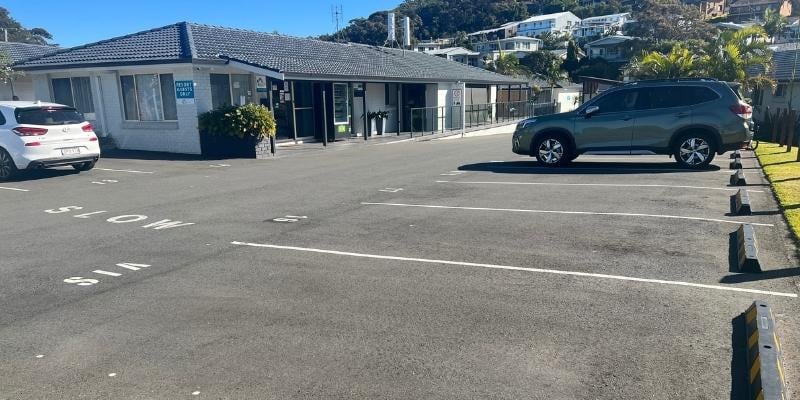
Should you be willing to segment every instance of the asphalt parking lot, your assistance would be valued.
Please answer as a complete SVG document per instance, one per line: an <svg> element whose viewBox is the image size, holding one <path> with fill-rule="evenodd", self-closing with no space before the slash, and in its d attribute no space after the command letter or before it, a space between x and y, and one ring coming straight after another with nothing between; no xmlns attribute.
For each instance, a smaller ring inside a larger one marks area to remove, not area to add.
<svg viewBox="0 0 800 400"><path fill-rule="evenodd" d="M718 399L741 398L743 366L736 319L756 298L771 303L777 320L789 386L797 392L800 348L796 249L756 160L747 152L743 161L755 215L730 216L728 156L719 156L708 171L679 170L666 156L579 157L569 169L542 169L531 159L512 155L507 135L455 140L365 146L310 152L273 160L220 160L105 158L94 171L78 174L68 170L42 171L0 186L3 228L0 234L0 399L89 398L276 398ZM755 224L765 273L732 273L728 237L743 221Z"/></svg>

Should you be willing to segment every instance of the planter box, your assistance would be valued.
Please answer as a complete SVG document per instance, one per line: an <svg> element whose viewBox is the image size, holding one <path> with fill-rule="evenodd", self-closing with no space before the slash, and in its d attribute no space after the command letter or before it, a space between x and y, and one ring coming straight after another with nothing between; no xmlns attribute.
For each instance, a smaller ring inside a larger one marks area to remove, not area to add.
<svg viewBox="0 0 800 400"><path fill-rule="evenodd" d="M204 158L250 158L261 159L271 157L271 151L270 140L266 138L262 140L250 136L243 138L239 138L235 136L223 135L212 135L205 133L200 133L201 145L201 152Z"/></svg>

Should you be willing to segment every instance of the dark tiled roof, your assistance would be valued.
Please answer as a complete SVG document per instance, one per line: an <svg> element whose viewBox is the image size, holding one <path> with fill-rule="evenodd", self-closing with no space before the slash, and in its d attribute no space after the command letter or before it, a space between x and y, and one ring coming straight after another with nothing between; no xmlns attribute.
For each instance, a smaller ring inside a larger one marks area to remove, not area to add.
<svg viewBox="0 0 800 400"><path fill-rule="evenodd" d="M13 64L28 59L45 55L60 50L60 48L55 46L41 45L23 43L9 42L0 42L0 53L7 53Z"/></svg>
<svg viewBox="0 0 800 400"><path fill-rule="evenodd" d="M190 60L190 53L185 45L189 42L183 38L185 30L180 23L89 44L62 50L56 53L28 61L19 65L24 69L32 67L70 66L93 65L107 63L111 64L132 63L143 63L159 61L178 61L183 58Z"/></svg>
<svg viewBox="0 0 800 400"><path fill-rule="evenodd" d="M519 80L423 53L355 44L344 44L251 31L190 23L185 22L65 50L55 54L28 61L20 65L21 69L70 68L92 65L118 65L162 62L217 61L230 59L281 72L289 76L318 75L335 77L388 79L430 81L454 81L496 83L524 83Z"/></svg>
<svg viewBox="0 0 800 400"><path fill-rule="evenodd" d="M773 79L780 81L787 81L793 79L793 70L794 72L794 79L800 78L800 49L796 48L791 49L782 49L773 52L773 60L772 70L770 74Z"/></svg>

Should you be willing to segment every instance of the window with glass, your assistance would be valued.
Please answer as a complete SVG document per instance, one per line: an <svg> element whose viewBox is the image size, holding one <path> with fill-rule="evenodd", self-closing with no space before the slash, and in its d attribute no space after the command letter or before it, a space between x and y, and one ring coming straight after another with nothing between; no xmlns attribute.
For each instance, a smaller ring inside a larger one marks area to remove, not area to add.
<svg viewBox="0 0 800 400"><path fill-rule="evenodd" d="M348 85L344 83L333 83L333 108L334 124L345 124L349 123L349 116L350 112L349 107L349 94Z"/></svg>
<svg viewBox="0 0 800 400"><path fill-rule="evenodd" d="M385 86L385 105L389 107L396 107L398 104L398 100L399 84L393 83L386 83Z"/></svg>
<svg viewBox="0 0 800 400"><path fill-rule="evenodd" d="M173 74L136 74L120 76L120 82L125 120L134 121L174 121L178 120Z"/></svg>
<svg viewBox="0 0 800 400"><path fill-rule="evenodd" d="M56 78L51 80L54 102L71 106L83 113L95 113L91 88L91 82L89 77L74 77L72 78Z"/></svg>

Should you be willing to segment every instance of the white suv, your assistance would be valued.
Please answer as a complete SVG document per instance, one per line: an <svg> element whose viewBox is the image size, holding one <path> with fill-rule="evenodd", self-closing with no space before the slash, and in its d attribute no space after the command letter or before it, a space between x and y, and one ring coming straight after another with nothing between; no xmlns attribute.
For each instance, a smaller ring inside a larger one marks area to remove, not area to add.
<svg viewBox="0 0 800 400"><path fill-rule="evenodd" d="M10 179L20 170L55 167L68 165L79 171L89 171L100 158L100 150L98 140L90 123L86 122L82 115L74 107L51 103L20 101L0 102L0 181Z"/></svg>

